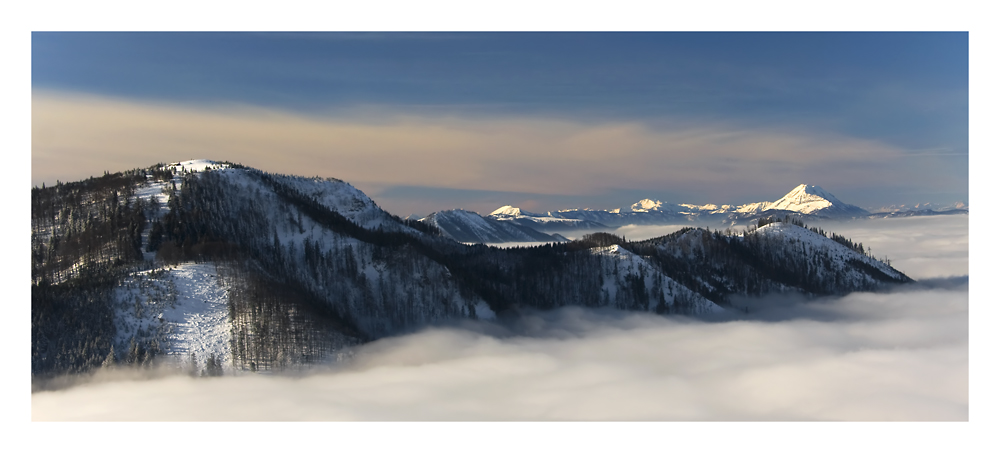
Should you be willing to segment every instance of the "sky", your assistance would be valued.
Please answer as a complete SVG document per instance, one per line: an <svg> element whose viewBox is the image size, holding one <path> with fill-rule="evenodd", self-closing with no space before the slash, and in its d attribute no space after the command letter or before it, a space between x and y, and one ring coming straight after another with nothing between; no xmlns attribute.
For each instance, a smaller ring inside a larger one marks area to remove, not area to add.
<svg viewBox="0 0 1000 453"><path fill-rule="evenodd" d="M403 216L459 208L485 213L508 203L533 212L582 207L611 210L649 197L667 202L733 204L776 200L802 182L821 186L846 202L864 207L898 204L969 202L969 37L968 33L660 33L90 33L32 32L31 37L31 184L40 186L165 162L202 158L238 162L271 172L340 178L357 186L391 213Z"/></svg>

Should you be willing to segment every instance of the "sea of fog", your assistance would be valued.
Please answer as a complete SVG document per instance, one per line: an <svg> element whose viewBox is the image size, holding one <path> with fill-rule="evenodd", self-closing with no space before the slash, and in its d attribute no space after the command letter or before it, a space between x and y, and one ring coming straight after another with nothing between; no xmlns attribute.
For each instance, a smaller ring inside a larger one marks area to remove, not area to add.
<svg viewBox="0 0 1000 453"><path fill-rule="evenodd" d="M311 420L576 421L699 421L896 420L969 421L969 363L968 216L941 216L819 225L864 243L920 283L881 293L861 293L809 301L778 297L748 301L755 309L749 315L701 319L575 308L529 314L515 324L470 323L432 328L358 347L353 359L300 374L277 376L248 375L197 379L180 376L100 376L61 390L35 392L31 398L31 420L193 420ZM652 227L627 227L626 238L637 239L665 234Z"/></svg>

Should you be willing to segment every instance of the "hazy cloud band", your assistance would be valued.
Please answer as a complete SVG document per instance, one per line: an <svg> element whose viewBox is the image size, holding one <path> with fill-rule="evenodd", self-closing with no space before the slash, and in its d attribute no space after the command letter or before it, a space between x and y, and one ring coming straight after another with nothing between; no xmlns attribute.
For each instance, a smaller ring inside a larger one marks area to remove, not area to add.
<svg viewBox="0 0 1000 453"><path fill-rule="evenodd" d="M697 193L699 198L714 202L738 202L777 197L801 182L862 190L866 187L907 186L919 180L922 190L953 189L955 182L945 176L924 177L934 173L933 160L915 159L899 165L906 151L868 140L784 131L748 130L717 124L680 124L655 126L632 122L587 123L553 118L515 117L466 117L409 113L384 109L369 109L345 115L309 115L238 105L192 106L145 103L65 93L36 92L32 102L32 180L35 185L56 180L72 180L165 161L199 158L237 161L269 171L306 175L332 176L349 181L376 197L381 188L400 185L543 194L596 194L615 189L638 189L656 193Z"/></svg>

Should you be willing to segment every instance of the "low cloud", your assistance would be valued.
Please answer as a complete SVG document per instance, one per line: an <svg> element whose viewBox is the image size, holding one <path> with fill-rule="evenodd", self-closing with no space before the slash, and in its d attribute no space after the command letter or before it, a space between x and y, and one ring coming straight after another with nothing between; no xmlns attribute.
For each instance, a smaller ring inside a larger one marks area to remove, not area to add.
<svg viewBox="0 0 1000 453"><path fill-rule="evenodd" d="M537 117L465 117L443 114L415 114L387 109L361 109L350 114L310 115L239 105L198 106L150 103L54 92L35 92L32 103L32 183L73 180L162 161L202 158L237 161L269 171L311 176L316 174L344 179L377 196L379 191L396 185L552 195L592 195L628 189L700 197L715 202L741 202L732 198L749 194L777 197L801 182L837 187L905 186L918 180L924 190L955 185L947 177L924 178L933 170L927 160L913 160L902 166L899 159L906 151L876 142L841 136L823 136L799 131L749 130L725 124L664 123L656 126L635 122L589 122ZM407 210L389 199L380 201L390 210Z"/></svg>
<svg viewBox="0 0 1000 453"><path fill-rule="evenodd" d="M325 370L294 376L251 376L199 379L178 376L144 381L97 382L59 391L36 392L32 397L32 420L969 420L968 291L959 290L924 290L860 295L795 304L794 315L776 323L765 308L741 319L710 321L636 313L570 308L530 315L512 325L480 323L426 329L418 333L380 340L359 348L352 359Z"/></svg>
<svg viewBox="0 0 1000 453"><path fill-rule="evenodd" d="M672 225L628 225L617 228L612 232L617 235L622 236L631 241L639 241L667 235L677 231L683 228L698 227L713 230L720 230L724 229L720 222L704 222L702 223L687 223Z"/></svg>

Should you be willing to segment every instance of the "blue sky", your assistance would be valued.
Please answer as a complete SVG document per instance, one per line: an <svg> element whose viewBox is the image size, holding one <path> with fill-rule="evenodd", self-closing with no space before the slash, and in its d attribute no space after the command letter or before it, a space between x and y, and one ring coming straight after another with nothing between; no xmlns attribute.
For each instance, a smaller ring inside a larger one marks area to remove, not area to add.
<svg viewBox="0 0 1000 453"><path fill-rule="evenodd" d="M845 201L863 206L904 203L968 201L969 46L965 33L32 33L33 146L32 184L67 180L169 160L204 158L239 161L265 170L336 177L354 183L391 212L403 215L452 208L491 210L500 200L538 210L578 207L612 208L650 197L672 202L733 203L774 200L800 183L819 184ZM195 134L185 121L221 126ZM273 135L250 140L246 136L266 130Z"/></svg>

